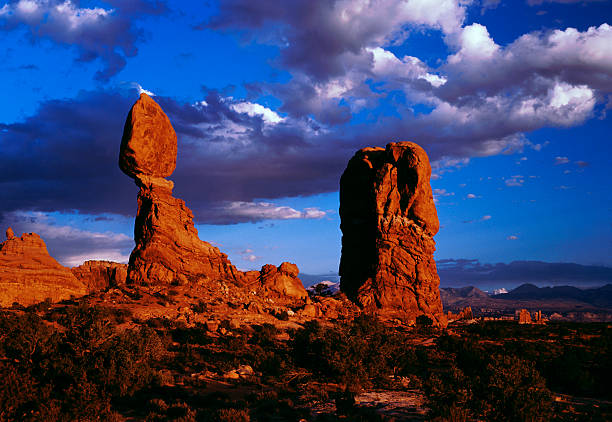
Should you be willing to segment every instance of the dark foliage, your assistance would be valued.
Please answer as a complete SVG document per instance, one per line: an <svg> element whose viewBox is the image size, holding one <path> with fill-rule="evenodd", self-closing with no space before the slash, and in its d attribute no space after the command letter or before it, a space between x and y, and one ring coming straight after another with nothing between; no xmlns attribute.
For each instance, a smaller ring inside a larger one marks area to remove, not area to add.
<svg viewBox="0 0 612 422"><path fill-rule="evenodd" d="M113 327L116 315L103 308L72 308L60 320L65 323L64 330L53 329L33 312L20 315L6 313L0 314L0 357L0 377L10 381L0 384L0 420L115 420L115 415L111 408L111 402L132 395L137 391L153 383L156 376L153 366L163 353L160 340L154 331L146 328L116 332Z"/></svg>

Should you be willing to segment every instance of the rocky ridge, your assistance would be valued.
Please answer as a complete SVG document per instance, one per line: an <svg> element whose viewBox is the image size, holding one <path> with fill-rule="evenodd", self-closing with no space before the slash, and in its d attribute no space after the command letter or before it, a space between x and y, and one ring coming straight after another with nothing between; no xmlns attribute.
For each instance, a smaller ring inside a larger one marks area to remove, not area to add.
<svg viewBox="0 0 612 422"><path fill-rule="evenodd" d="M349 162L340 180L340 211L342 236L342 253L340 266L341 290L364 309L386 317L413 321L420 315L426 315L440 325L446 324L439 293L439 280L433 255L435 248L434 234L440 229L430 184L431 169L427 155L421 147L411 142L390 143L384 148L366 148L359 150Z"/></svg>

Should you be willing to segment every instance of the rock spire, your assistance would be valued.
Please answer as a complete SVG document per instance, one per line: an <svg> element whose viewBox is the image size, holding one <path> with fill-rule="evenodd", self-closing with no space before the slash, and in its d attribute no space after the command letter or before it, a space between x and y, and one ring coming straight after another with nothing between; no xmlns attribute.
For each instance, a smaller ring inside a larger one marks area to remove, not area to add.
<svg viewBox="0 0 612 422"><path fill-rule="evenodd" d="M120 151L119 166L124 173L133 178L139 187L137 216L135 221L134 236L136 245L131 254L128 266L127 282L141 284L184 284L201 279L213 278L239 282L241 277L240 273L218 249L210 244L200 240L193 222L193 214L183 201L172 196L173 182L164 178L172 174L176 166L177 146L177 137L168 118L158 104L143 92L129 113L125 125Z"/></svg>
<svg viewBox="0 0 612 422"><path fill-rule="evenodd" d="M439 324L445 324L439 290L439 280L433 255L435 248L434 234L440 229L430 184L431 169L427 155L421 147L411 142L389 143L385 148L366 148L359 150L349 162L340 180L340 211L342 236L342 253L340 266L341 290L364 308L384 316L393 317L414 321L418 315L426 315Z"/></svg>
<svg viewBox="0 0 612 422"><path fill-rule="evenodd" d="M277 267L265 265L261 272L255 271L243 272L238 270L219 249L200 239L193 222L193 214L183 201L172 196L173 182L166 179L175 170L177 151L177 137L167 116L155 101L143 93L132 108L126 120L120 151L119 165L122 171L135 180L140 189L138 196L138 208L134 231L135 247L131 254L127 271L127 283L144 284L173 284L204 283L208 280L226 281L267 294L271 293L294 299L307 299L307 294L298 276L299 270L294 264L284 263Z"/></svg>

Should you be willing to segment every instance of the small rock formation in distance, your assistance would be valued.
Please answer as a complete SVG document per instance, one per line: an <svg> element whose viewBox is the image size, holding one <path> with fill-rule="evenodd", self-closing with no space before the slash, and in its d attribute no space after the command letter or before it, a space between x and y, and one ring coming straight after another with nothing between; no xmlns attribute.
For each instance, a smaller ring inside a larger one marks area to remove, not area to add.
<svg viewBox="0 0 612 422"><path fill-rule="evenodd" d="M519 314L519 324L531 324L532 322L531 316L529 311L526 309L520 309Z"/></svg>
<svg viewBox="0 0 612 422"><path fill-rule="evenodd" d="M308 295L303 285L298 277L299 271L297 265L287 262L283 262L278 268L270 264L264 265L259 273L258 281L259 285L257 287L269 292L273 292L279 295L293 297L299 299L306 299Z"/></svg>
<svg viewBox="0 0 612 422"><path fill-rule="evenodd" d="M127 283L144 285L167 284L177 284L181 285L209 280L228 281L236 285L246 287L265 292L274 292L284 296L299 299L307 298L307 294L298 276L299 271L294 264L284 263L280 267L264 266L261 272L255 271L243 272L238 270L219 249L200 239L193 222L193 214L183 201L172 196L173 182L164 178L171 176L176 166L177 148L177 136L168 118L158 104L143 92L128 114L121 143L119 165L122 171L135 180L140 189L138 196L138 207L134 231L135 247L131 254L127 271Z"/></svg>
<svg viewBox="0 0 612 422"><path fill-rule="evenodd" d="M446 325L439 293L439 279L434 259L435 243L433 237L440 229L430 183L431 169L427 153L418 145L411 142L388 143L386 148L373 147L359 150L349 162L340 180L340 211L342 236L342 252L340 266L341 290L364 309L385 317L413 321L421 314L431 318L439 325Z"/></svg>
<svg viewBox="0 0 612 422"><path fill-rule="evenodd" d="M90 293L102 291L112 287L117 287L125 284L127 276L127 265L114 262L98 260L89 260L79 266L71 268L72 274L85 285Z"/></svg>
<svg viewBox="0 0 612 422"><path fill-rule="evenodd" d="M25 233L20 237L15 236L12 229L8 228L6 232L7 240L0 244L0 306L10 306L15 302L27 306L49 299L54 302L84 295L88 293L86 286L75 277L69 269L61 265L49 255L46 245L39 235L32 233Z"/></svg>

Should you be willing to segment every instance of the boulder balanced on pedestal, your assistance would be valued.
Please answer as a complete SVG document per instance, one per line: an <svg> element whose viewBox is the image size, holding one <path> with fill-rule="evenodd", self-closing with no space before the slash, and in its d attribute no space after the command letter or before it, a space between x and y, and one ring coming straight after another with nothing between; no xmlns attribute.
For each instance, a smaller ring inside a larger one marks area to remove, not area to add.
<svg viewBox="0 0 612 422"><path fill-rule="evenodd" d="M308 294L297 276L299 272L295 264L283 263L280 267L264 266L261 272L253 271L245 273L238 270L219 249L200 239L193 222L193 214L183 201L172 196L173 182L166 179L175 170L177 151L177 137L168 118L156 102L144 93L133 106L126 120L120 151L119 166L124 173L133 178L140 189L138 196L138 208L134 230L135 247L131 254L127 271L127 283L144 284L185 284L197 281L215 280L231 282L265 294L269 292L293 299L306 299Z"/></svg>
<svg viewBox="0 0 612 422"><path fill-rule="evenodd" d="M127 118L122 139L119 162L121 170L134 179L140 190L138 196L138 208L134 231L135 247L131 254L128 267L127 282L141 284L173 283L182 284L199 279L213 278L241 283L242 275L217 248L199 239L198 234L193 222L193 214L183 201L172 196L173 182L165 179L172 174L176 166L177 138L169 120L158 104L145 94L141 94L140 98L133 106Z"/></svg>
<svg viewBox="0 0 612 422"><path fill-rule="evenodd" d="M435 248L433 237L440 229L430 184L431 168L425 151L419 145L409 142L389 143L385 148L366 148L359 150L349 162L340 182L340 211L342 236L342 253L340 266L341 290L365 309L389 317L395 317L414 321L418 315L426 315L439 324L445 324L439 292L439 280L433 255Z"/></svg>

